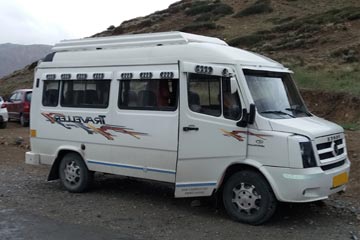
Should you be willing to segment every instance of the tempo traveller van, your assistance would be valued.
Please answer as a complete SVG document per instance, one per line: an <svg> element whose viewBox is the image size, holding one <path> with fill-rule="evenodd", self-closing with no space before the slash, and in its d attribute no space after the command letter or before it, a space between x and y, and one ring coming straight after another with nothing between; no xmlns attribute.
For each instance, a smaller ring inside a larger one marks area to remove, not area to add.
<svg viewBox="0 0 360 240"><path fill-rule="evenodd" d="M51 164L48 180L60 179L65 188L71 192L83 192L89 187L95 172L107 173L166 182L174 186L174 197L198 197L218 194L222 199L227 213L237 221L256 225L265 222L273 215L278 202L309 202L325 199L331 194L345 190L348 181L350 164L347 153L343 129L338 125L317 117L308 111L292 78L292 72L279 63L260 55L228 46L224 41L214 38L179 32L165 32L63 41L55 46L52 52L36 67L30 115L31 152L26 152L26 164Z"/></svg>

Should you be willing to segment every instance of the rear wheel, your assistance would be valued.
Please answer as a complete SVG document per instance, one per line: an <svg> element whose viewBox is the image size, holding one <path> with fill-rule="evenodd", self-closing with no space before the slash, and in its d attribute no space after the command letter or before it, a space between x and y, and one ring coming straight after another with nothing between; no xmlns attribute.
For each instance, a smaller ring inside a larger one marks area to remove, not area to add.
<svg viewBox="0 0 360 240"><path fill-rule="evenodd" d="M247 170L243 170L232 175L225 184L223 191L223 200L226 211L233 219L237 221L254 225L259 225L270 219L270 217L274 214L277 205L277 201L273 193L271 188L265 178L261 174L254 171Z"/></svg>
<svg viewBox="0 0 360 240"><path fill-rule="evenodd" d="M63 158L60 163L59 170L59 174L61 181L63 185L69 192L73 192L78 193L86 191L89 187L93 179L93 172L89 171L82 158L76 153L67 153Z"/></svg>
<svg viewBox="0 0 360 240"><path fill-rule="evenodd" d="M29 122L26 122L24 117L22 113L20 117L20 122L21 126L26 127L29 125Z"/></svg>
<svg viewBox="0 0 360 240"><path fill-rule="evenodd" d="M3 122L1 123L0 124L0 129L2 129L6 128L7 124L7 122Z"/></svg>

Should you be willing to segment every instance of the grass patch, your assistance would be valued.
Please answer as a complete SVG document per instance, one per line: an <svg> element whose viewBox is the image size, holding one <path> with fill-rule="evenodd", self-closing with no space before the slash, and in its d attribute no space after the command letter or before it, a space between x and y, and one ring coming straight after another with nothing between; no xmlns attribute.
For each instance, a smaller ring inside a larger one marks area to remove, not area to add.
<svg viewBox="0 0 360 240"><path fill-rule="evenodd" d="M252 5L240 11L233 16L236 17L241 17L253 15L258 14L269 13L273 11L272 7L271 6L271 2L268 0L258 0Z"/></svg>
<svg viewBox="0 0 360 240"><path fill-rule="evenodd" d="M344 70L325 70L321 69L319 70L307 69L303 67L293 67L295 80L300 88L312 89L329 91L336 92L343 92L350 93L356 96L360 96L360 73L359 69L350 71Z"/></svg>
<svg viewBox="0 0 360 240"><path fill-rule="evenodd" d="M340 124L345 130L354 131L360 130L360 124L354 123L342 123Z"/></svg>

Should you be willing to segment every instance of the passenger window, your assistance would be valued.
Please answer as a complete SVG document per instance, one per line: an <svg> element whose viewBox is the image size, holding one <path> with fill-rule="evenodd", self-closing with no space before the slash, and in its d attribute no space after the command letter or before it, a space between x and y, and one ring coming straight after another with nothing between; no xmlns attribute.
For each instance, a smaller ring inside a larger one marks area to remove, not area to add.
<svg viewBox="0 0 360 240"><path fill-rule="evenodd" d="M221 95L220 90L220 83L221 77L217 76L214 76L190 73L188 76L188 101L189 107L192 111L208 115L215 116L221 116L221 106L220 99Z"/></svg>
<svg viewBox="0 0 360 240"><path fill-rule="evenodd" d="M32 92L27 92L25 96L25 98L27 102L31 102L32 94Z"/></svg>
<svg viewBox="0 0 360 240"><path fill-rule="evenodd" d="M44 87L42 101L43 106L47 106L54 107L58 105L59 91L60 82L58 81L44 81Z"/></svg>
<svg viewBox="0 0 360 240"><path fill-rule="evenodd" d="M79 107L88 108L108 108L110 89L110 80L86 80L82 81L74 80L70 80L68 81L63 81L63 84L61 96L61 106L68 107L74 107L81 108Z"/></svg>
<svg viewBox="0 0 360 240"><path fill-rule="evenodd" d="M241 106L238 89L236 79L234 78L230 78L224 77L222 80L223 103L223 114L225 118L233 120L239 120L241 116Z"/></svg>
<svg viewBox="0 0 360 240"><path fill-rule="evenodd" d="M17 101L17 99L18 93L14 93L10 98L10 101Z"/></svg>
<svg viewBox="0 0 360 240"><path fill-rule="evenodd" d="M178 79L151 79L147 80L121 80L120 83L118 106L121 109L153 110L168 111L173 111L177 109Z"/></svg>

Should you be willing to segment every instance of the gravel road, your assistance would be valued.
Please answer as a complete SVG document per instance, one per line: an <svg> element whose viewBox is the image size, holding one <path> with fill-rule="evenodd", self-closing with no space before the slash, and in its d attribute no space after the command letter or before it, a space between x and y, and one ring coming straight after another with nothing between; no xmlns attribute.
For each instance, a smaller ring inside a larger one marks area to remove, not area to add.
<svg viewBox="0 0 360 240"><path fill-rule="evenodd" d="M360 206L358 176L352 175L347 193L340 196L336 195L325 201L317 203L301 204L281 204L274 217L267 224L260 226L251 226L237 223L229 219L222 206L218 206L212 198L174 199L172 185L103 174L96 174L96 180L91 191L83 194L72 194L65 191L58 181L46 182L49 166L33 166L24 164L24 155L28 146L28 129L19 127L17 123L10 123L7 129L0 129L0 239L137 239L256 239L358 239L360 235ZM355 154L355 167L359 160L357 150L350 147L351 154Z"/></svg>

